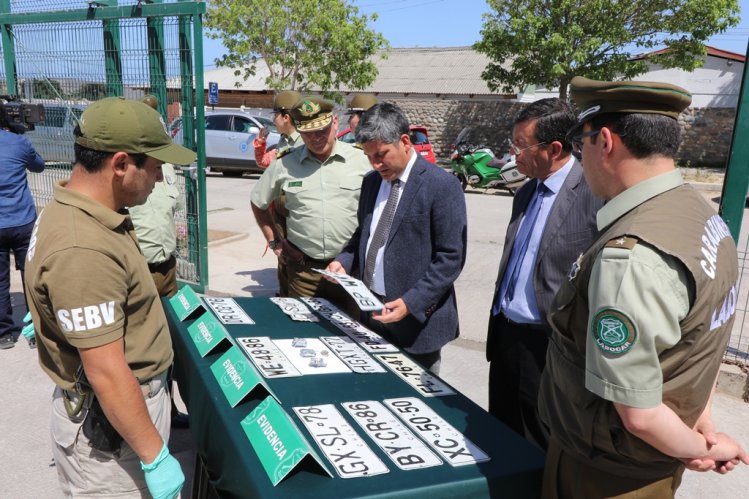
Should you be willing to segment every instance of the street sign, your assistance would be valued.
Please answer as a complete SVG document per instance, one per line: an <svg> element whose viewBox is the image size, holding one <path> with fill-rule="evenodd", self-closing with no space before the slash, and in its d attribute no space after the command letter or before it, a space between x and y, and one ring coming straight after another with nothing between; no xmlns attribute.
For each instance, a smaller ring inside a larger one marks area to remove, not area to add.
<svg viewBox="0 0 749 499"><path fill-rule="evenodd" d="M219 101L219 91L217 82L209 82L209 86L208 101L209 105L217 105Z"/></svg>

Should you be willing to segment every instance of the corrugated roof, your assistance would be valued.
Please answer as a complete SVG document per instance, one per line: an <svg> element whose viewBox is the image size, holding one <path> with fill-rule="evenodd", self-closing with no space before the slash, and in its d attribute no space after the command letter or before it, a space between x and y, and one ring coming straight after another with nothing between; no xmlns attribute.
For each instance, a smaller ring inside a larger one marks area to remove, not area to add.
<svg viewBox="0 0 749 499"><path fill-rule="evenodd" d="M389 51L386 59L375 60L379 71L377 79L367 88L361 91L380 93L458 94L488 95L492 93L481 75L490 61L488 57L468 47L450 47L446 48L396 48Z"/></svg>
<svg viewBox="0 0 749 499"><path fill-rule="evenodd" d="M374 61L378 68L378 77L369 87L359 90L341 88L345 92L354 91L378 93L415 94L492 95L481 75L489 62L489 58L469 47L448 47L446 48L394 48L389 50L386 59L375 57ZM210 81L219 82L219 88L225 90L236 89L234 82L240 82L239 89L250 91L266 91L265 79L269 72L260 60L257 65L257 74L244 82L241 77L234 76L234 68L221 68L204 72L205 89Z"/></svg>

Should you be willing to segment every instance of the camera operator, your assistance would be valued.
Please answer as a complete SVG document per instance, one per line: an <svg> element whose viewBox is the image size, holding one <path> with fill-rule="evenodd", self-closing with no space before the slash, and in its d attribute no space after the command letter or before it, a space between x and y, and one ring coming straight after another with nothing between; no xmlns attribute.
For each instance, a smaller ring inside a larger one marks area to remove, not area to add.
<svg viewBox="0 0 749 499"><path fill-rule="evenodd" d="M35 150L28 139L19 134L12 132L4 105L0 103L0 349L8 349L13 347L15 342L14 333L15 327L10 296L10 253L13 251L16 269L20 270L23 278L25 260L34 223L36 219L36 209L27 181L26 170L37 173L44 170L44 161Z"/></svg>

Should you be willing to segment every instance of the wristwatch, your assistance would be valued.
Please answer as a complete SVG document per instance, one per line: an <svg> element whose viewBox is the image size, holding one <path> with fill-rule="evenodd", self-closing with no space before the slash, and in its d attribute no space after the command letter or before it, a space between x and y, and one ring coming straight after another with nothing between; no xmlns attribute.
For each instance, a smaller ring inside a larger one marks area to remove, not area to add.
<svg viewBox="0 0 749 499"><path fill-rule="evenodd" d="M280 239L272 239L274 240L270 240L268 243L269 248L273 251L275 251L275 249L279 248L282 240Z"/></svg>

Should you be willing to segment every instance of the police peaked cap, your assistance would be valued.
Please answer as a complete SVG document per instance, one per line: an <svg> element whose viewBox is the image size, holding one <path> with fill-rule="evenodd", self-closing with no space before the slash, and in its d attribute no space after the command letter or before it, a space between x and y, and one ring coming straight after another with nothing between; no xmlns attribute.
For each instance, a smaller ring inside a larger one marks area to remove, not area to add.
<svg viewBox="0 0 749 499"><path fill-rule="evenodd" d="M659 114L678 119L679 114L691 104L692 96L690 92L678 86L666 83L642 81L619 81L615 82L594 80L582 77L573 77L570 86L570 94L572 99L581 111L577 118L577 123L569 133L574 133L587 121L599 114L612 113L641 114Z"/></svg>

